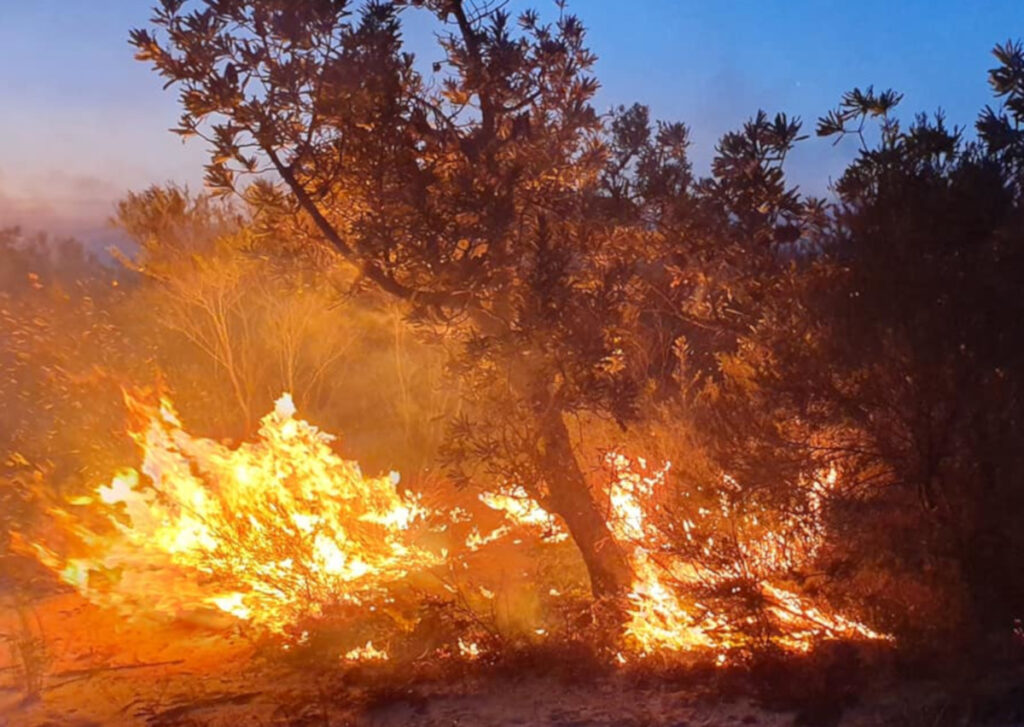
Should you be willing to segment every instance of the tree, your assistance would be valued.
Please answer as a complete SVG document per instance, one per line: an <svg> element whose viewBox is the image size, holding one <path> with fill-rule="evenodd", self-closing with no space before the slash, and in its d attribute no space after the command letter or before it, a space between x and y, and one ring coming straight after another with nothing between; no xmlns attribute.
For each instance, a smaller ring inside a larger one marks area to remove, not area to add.
<svg viewBox="0 0 1024 727"><path fill-rule="evenodd" d="M253 209L169 185L130 194L118 203L115 221L136 245L130 257L119 252L123 264L140 275L129 307L137 316L121 323L133 331L147 330L154 346L154 358L173 397L189 420L221 436L239 437L253 432L257 414L287 390L301 411L329 429L354 435L346 439L364 465L417 470L436 449L441 427L433 422L451 398L435 383L443 370L437 348L406 341L407 327L396 308L379 294L348 295L352 271L301 256L271 253L261 239L277 240L288 232L271 228L252 216Z"/></svg>
<svg viewBox="0 0 1024 727"><path fill-rule="evenodd" d="M517 30L503 9L473 8L458 0L418 0L354 4L337 0L201 0L164 0L153 16L157 32L133 30L138 59L152 63L169 84L179 84L183 113L177 133L202 136L212 145L207 181L221 191L240 190L266 214L301 216L294 229L295 239L316 238L356 268L363 281L407 303L413 316L445 328L448 337L462 342L456 366L473 383L467 416L454 426L449 455L460 466L483 462L485 472L524 485L536 499L562 517L581 551L595 594L621 593L631 582L630 566L613 540L577 459L565 417L579 411L596 411L625 423L633 415L638 386L621 360L633 353L621 348L619 331L635 317L633 284L642 246L606 220L588 218L583 202L596 184L605 161L600 121L589 104L598 83L588 74L595 57L585 48L583 27L568 13L549 26L531 11L520 15ZM411 7L428 10L442 23L441 45L446 59L427 79L402 46L400 12Z"/></svg>
<svg viewBox="0 0 1024 727"><path fill-rule="evenodd" d="M1019 449L1024 351L1015 332L1020 315L1022 201L1013 139L1014 109L982 112L978 142L969 142L939 114L902 124L895 113L900 94L870 88L845 94L838 109L819 120L818 135L859 138L861 152L835 185L836 203L825 208L824 224L804 225L802 237L812 254L795 258L786 289L759 299L760 322L739 338L739 371L715 415L719 446L727 444L748 472L761 471L786 483L786 462L834 464L846 485L831 498L829 521L835 536L823 569L841 581L844 595L883 611L882 620L904 635L988 652L988 635L1005 639L1024 606L1024 592L1011 576L1024 554L1017 522L1024 507L1019 483L1022 465ZM1020 74L1012 44L996 49L1001 66L991 72L994 89L1011 100Z"/></svg>
<svg viewBox="0 0 1024 727"><path fill-rule="evenodd" d="M254 228L242 213L207 196L194 197L178 187L153 187L141 193L132 193L118 203L116 222L139 247L134 259L122 261L148 279L144 290L152 299L147 307L162 326L184 339L212 365L202 367L205 374L211 367L225 378L244 433L257 424L256 414L283 391L289 391L303 409L351 343L332 319L330 286L323 275L305 264L286 269L269 258L250 253ZM321 332L333 327L338 335L322 336Z"/></svg>

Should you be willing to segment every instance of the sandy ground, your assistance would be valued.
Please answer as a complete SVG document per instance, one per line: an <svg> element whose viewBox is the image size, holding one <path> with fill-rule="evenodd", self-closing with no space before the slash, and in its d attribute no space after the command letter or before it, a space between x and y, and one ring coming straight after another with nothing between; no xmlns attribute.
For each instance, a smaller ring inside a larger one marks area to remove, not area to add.
<svg viewBox="0 0 1024 727"><path fill-rule="evenodd" d="M770 710L746 697L722 695L741 691L717 688L715 680L613 671L595 673L592 667L563 662L544 676L529 670L483 669L470 665L439 667L432 673L404 674L393 666L310 668L257 648L233 628L209 619L166 621L127 619L91 606L72 593L46 599L28 611L30 631L45 644L45 658L39 659L36 695L28 697L18 640L26 627L13 608L0 609L0 725L15 727L80 727L104 725L159 727L181 725L228 727L275 725L360 726L371 727L556 725L560 727L743 725L918 725L975 724L943 717L942 695L931 688L921 692L885 690L843 710L820 704L812 714ZM998 718L988 724L1024 724L1024 695L1000 702Z"/></svg>
<svg viewBox="0 0 1024 727"><path fill-rule="evenodd" d="M588 677L563 667L558 676L515 676L508 674L474 674L472 667L456 679L408 679L397 673L383 679L384 667L326 671L289 666L286 660L261 658L258 648L218 622L126 619L87 604L73 593L50 597L27 611L31 635L46 646L37 666L38 694L29 698L18 639L25 635L24 625L13 607L0 612L0 688L0 725L39 727L102 725L224 725L363 725L384 727L414 725L634 725L790 724L792 715L769 714L744 701L716 704L700 698L696 690L677 683L641 686L624 674L611 673Z"/></svg>
<svg viewBox="0 0 1024 727"><path fill-rule="evenodd" d="M0 611L0 657L0 725L145 724L152 715L188 699L200 700L237 692L245 684L252 648L231 634L196 623L127 619L91 606L72 593L53 596L25 611L30 636L44 645L32 669L37 680L39 694L27 697L22 642L27 630L17 611L9 606Z"/></svg>
<svg viewBox="0 0 1024 727"><path fill-rule="evenodd" d="M696 700L692 691L681 687L643 689L611 679L605 679L593 684L567 687L545 680L528 679L517 683L491 683L488 688L459 695L437 695L419 702L399 702L367 708L359 723L375 727L395 727L413 724L436 726L461 725L557 725L563 727L590 727L618 725L670 725L674 726L743 724L792 725L793 715L768 714L743 700L722 704Z"/></svg>
<svg viewBox="0 0 1024 727"><path fill-rule="evenodd" d="M0 711L0 722L13 726L160 725L362 725L375 727L479 725L556 725L563 727L627 725L724 725L731 724L792 725L793 714L768 713L743 700L717 704L695 699L692 692L683 687L639 688L619 680L604 678L593 683L566 686L545 678L464 682L386 694L369 694L361 689L326 687L320 695L314 686L286 676L274 681L253 673L248 681L236 675L213 678L189 670L170 667L150 667L144 676L141 669L96 674L74 682L51 683L38 701L11 700Z"/></svg>

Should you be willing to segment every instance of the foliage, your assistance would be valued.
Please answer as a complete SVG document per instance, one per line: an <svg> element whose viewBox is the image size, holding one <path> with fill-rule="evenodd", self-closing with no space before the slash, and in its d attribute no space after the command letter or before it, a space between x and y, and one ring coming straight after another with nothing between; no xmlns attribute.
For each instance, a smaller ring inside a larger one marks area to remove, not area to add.
<svg viewBox="0 0 1024 727"><path fill-rule="evenodd" d="M735 393L724 404L735 423L720 431L737 460L752 452L754 468L777 475L784 461L829 462L838 467L847 485L830 506L835 543L824 563L838 598L858 600L904 637L940 643L936 630L983 651L986 634L1001 633L1004 640L1024 604L1015 580L1006 576L1024 554L1018 531L1010 522L1021 510L1018 449L1022 348L1012 332L1020 315L1021 198L1016 160L993 130L991 111L981 113L978 141L965 142L962 128L948 128L942 114L917 116L904 127L894 113L900 94L853 90L818 126L819 136L856 134L862 143L859 154L835 185L836 202L829 210L829 223L807 232L818 255L790 269L788 293L768 298L740 353L746 372L732 378ZM1012 95L1015 64L1012 44L994 52L1003 65L990 74L997 94ZM877 143L866 142L865 121L879 120Z"/></svg>

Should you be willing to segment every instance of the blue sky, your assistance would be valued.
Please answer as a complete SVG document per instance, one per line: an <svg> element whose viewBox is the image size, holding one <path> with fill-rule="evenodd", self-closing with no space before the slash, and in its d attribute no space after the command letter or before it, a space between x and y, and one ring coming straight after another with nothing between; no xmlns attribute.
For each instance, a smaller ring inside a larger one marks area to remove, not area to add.
<svg viewBox="0 0 1024 727"><path fill-rule="evenodd" d="M576 0L569 5L589 29L590 45L599 56L600 109L639 101L649 104L657 117L688 122L693 132L692 156L699 171L707 168L717 138L760 108L801 116L812 134L815 118L834 106L842 92L857 85L891 86L905 93L904 114L943 107L952 122L971 125L978 110L990 100L986 78L993 43L1024 36L1024 3L1019 0L634 0ZM174 180L199 186L204 153L200 143L184 144L166 131L177 118L176 99L145 66L134 61L126 40L128 29L146 22L151 4L145 0L0 0L0 226L17 223L91 237L101 230L115 198L150 183ZM822 194L853 153L853 146L811 138L791 157L790 174L805 189ZM438 54L421 19L413 19L408 31L410 47L432 59ZM550 9L551 0L512 0L510 7Z"/></svg>

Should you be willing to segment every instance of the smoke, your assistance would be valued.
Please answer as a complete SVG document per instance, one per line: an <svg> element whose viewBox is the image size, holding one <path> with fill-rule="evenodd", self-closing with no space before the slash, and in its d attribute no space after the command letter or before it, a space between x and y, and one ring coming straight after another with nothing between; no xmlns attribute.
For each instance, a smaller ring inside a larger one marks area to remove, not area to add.
<svg viewBox="0 0 1024 727"><path fill-rule="evenodd" d="M74 237L83 243L90 252L100 253L108 246L123 240L123 235L108 224L115 202L124 192L114 180L85 174L75 174L54 170L16 177L0 168L0 227L20 227L28 234L43 232L56 237Z"/></svg>

